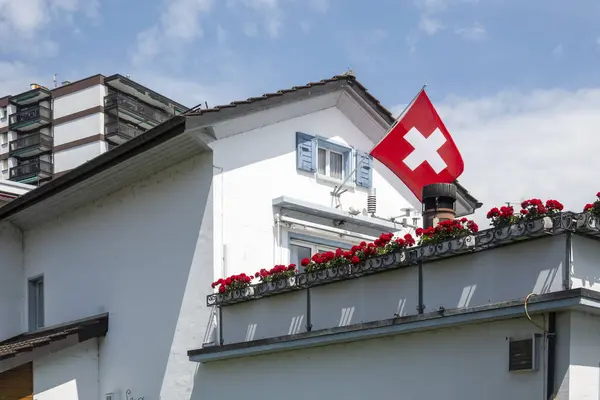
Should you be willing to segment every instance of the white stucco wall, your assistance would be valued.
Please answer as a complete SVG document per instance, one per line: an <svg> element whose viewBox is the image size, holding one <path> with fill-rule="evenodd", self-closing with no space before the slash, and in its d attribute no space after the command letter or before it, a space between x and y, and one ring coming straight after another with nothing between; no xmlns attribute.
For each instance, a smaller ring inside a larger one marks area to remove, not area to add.
<svg viewBox="0 0 600 400"><path fill-rule="evenodd" d="M94 107L103 105L103 99L106 94L107 88L103 85L96 85L55 99L53 100L53 111L55 119Z"/></svg>
<svg viewBox="0 0 600 400"><path fill-rule="evenodd" d="M138 182L91 204L26 232L24 256L26 278L44 273L46 325L62 323L104 312L109 312L109 334L100 341L98 373L100 393L123 392L130 388L136 397L174 399L187 398L192 387L195 365L189 362L185 352L201 343L209 318L209 311L205 306L212 276L212 155L208 153L195 157ZM36 382L43 382L45 388L65 383L69 378L86 380L94 372L91 364L70 370L71 364L59 374L48 368L35 368ZM53 363L66 365L71 353L56 353ZM78 398L70 395L53 399L73 400ZM79 394L78 400L93 399Z"/></svg>
<svg viewBox="0 0 600 400"><path fill-rule="evenodd" d="M56 173L70 170L96 157L102 153L103 148L102 141L99 140L94 142L89 143L54 153L54 172Z"/></svg>
<svg viewBox="0 0 600 400"><path fill-rule="evenodd" d="M600 291L600 268L598 264L598 255L600 248L595 240L578 235L572 235L572 264L571 269L572 273L571 284L573 288L585 288Z"/></svg>
<svg viewBox="0 0 600 400"><path fill-rule="evenodd" d="M54 145L57 146L77 140L100 134L104 134L104 113L95 113L90 115L54 126L53 130L54 134Z"/></svg>
<svg viewBox="0 0 600 400"><path fill-rule="evenodd" d="M388 397L410 400L435 399L493 400L518 399L543 399L545 373L543 363L537 372L508 373L508 337L528 337L539 330L525 319L511 320L403 335L352 343L198 365L198 370L192 399L218 398L227 399L246 398L303 400L308 397L318 399L361 399Z"/></svg>
<svg viewBox="0 0 600 400"><path fill-rule="evenodd" d="M0 255L1 259L0 264L0 341L21 333L24 328L24 321L25 287L22 251L22 233L7 221L0 224Z"/></svg>
<svg viewBox="0 0 600 400"><path fill-rule="evenodd" d="M568 376L569 394L569 400L597 400L600 395L600 315L577 312L573 312L570 316L570 364Z"/></svg>
<svg viewBox="0 0 600 400"><path fill-rule="evenodd" d="M99 364L97 339L92 339L56 353L34 360L34 400L82 399L99 399L99 381L98 368Z"/></svg>
<svg viewBox="0 0 600 400"><path fill-rule="evenodd" d="M275 234L274 229L272 200L283 195L321 205L331 207L333 184L316 181L311 174L296 169L296 131L331 139L338 143L368 152L374 144L336 107L324 110L238 134L212 143L215 160L215 221L223 220L223 231L215 230L215 260L225 259L225 266L222 270L220 261L215 264L215 277L242 272L253 273L262 268L269 268L278 263L287 263L289 259L285 239L281 242L284 249L273 251ZM377 214L383 218L401 215L400 208L411 206L382 175L387 169L375 161L373 179L374 186L377 190L378 204ZM341 195L342 209L347 210L351 207L361 210L367 206L368 188L356 187ZM283 231L282 236L287 238L287 233ZM223 255L223 243L226 249ZM224 171L222 177L220 167Z"/></svg>

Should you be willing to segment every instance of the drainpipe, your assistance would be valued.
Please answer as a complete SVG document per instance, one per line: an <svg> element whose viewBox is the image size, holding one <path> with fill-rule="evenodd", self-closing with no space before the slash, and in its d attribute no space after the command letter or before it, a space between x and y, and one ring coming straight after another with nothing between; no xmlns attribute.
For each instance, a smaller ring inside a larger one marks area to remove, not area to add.
<svg viewBox="0 0 600 400"><path fill-rule="evenodd" d="M281 247L282 235L282 231L281 227L282 221L280 213L275 214L276 234L276 243L273 250L273 265L281 264Z"/></svg>
<svg viewBox="0 0 600 400"><path fill-rule="evenodd" d="M555 381L556 359L556 313L554 312L549 313L548 326L547 338L548 344L548 361L546 381L546 385L547 400L551 400L554 399L555 393Z"/></svg>
<svg viewBox="0 0 600 400"><path fill-rule="evenodd" d="M220 277L226 277L227 273L225 263L225 255L224 232L224 172L223 167L213 165L213 167L219 171L220 177L220 205L220 242L219 244L221 253L220 268Z"/></svg>

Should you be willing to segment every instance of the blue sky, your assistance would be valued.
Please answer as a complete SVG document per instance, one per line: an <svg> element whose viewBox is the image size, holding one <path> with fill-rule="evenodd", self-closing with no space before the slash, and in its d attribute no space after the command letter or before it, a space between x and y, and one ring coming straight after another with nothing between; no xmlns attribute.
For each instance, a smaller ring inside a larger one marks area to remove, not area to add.
<svg viewBox="0 0 600 400"><path fill-rule="evenodd" d="M0 37L4 38L0 53L0 94L25 90L32 80L51 86L52 74L59 73L59 80L75 80L96 73L128 73L138 81L190 106L206 101L213 105L325 78L352 68L361 82L388 107L397 111L425 84L465 156L466 170L463 179L488 203L534 196L568 197L574 209L600 189L581 176L600 145L599 115L600 101L600 1L578 0L576 8L563 0L173 0L0 0ZM580 161L563 164L567 156L560 142L568 132L570 145ZM502 166L479 167L494 157L503 157ZM553 176L553 183L540 184L540 173Z"/></svg>

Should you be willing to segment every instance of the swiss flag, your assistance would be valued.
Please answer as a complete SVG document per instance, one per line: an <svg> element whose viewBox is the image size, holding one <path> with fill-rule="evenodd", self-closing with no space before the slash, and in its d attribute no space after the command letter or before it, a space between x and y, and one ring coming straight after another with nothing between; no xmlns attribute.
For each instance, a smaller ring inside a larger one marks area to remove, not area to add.
<svg viewBox="0 0 600 400"><path fill-rule="evenodd" d="M371 152L372 156L386 166L405 183L418 199L422 202L422 188L428 184L437 183L452 183L461 175L464 169L464 163L460 152L424 90L422 90L405 112L396 122L381 141Z"/></svg>

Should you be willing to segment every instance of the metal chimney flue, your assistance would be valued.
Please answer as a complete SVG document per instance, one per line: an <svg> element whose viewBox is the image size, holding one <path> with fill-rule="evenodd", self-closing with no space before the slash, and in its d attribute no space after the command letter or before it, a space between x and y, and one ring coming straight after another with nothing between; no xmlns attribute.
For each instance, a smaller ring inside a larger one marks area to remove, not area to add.
<svg viewBox="0 0 600 400"><path fill-rule="evenodd" d="M457 190L455 184L441 183L437 183L424 186L423 188L422 195L422 205L423 227L426 228L434 226L439 222L445 220L454 219L456 215L456 206Z"/></svg>

